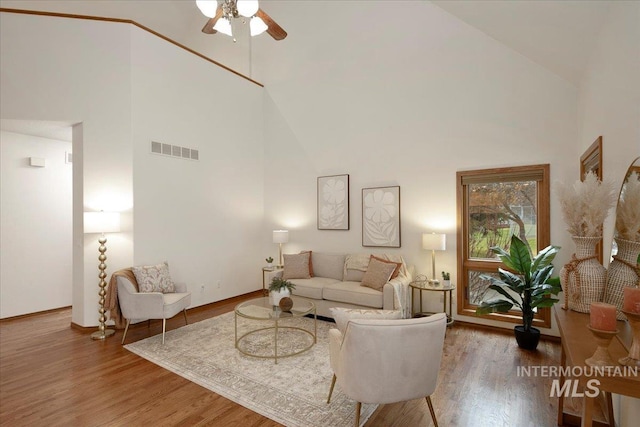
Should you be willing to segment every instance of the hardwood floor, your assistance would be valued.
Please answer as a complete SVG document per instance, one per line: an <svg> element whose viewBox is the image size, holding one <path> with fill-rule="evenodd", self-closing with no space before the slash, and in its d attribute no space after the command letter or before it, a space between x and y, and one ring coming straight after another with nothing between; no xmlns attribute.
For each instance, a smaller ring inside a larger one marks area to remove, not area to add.
<svg viewBox="0 0 640 427"><path fill-rule="evenodd" d="M153 364L124 349L120 343L123 331L103 342L90 340L89 332L70 328L71 310L63 310L0 322L0 426L279 426L272 421ZM556 426L557 398L549 398L550 378L517 377L516 367L523 365L559 365L560 345L556 342L542 341L537 352L519 351L511 333L504 334L459 324L447 329L443 361L437 389L432 398L440 426ZM365 426L432 426L425 399L396 404L381 405ZM238 302L257 295L253 294L217 303L204 309L200 308L189 311L190 324L231 311ZM132 342L161 332L161 321L153 321L149 331L146 322L130 329L126 342ZM167 330L182 326L184 321L181 315L169 320Z"/></svg>

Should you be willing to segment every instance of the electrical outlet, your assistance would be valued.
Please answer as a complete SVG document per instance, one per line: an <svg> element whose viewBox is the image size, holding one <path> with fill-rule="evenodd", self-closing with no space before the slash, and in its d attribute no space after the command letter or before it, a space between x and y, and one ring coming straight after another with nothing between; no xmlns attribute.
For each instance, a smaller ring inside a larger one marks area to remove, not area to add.
<svg viewBox="0 0 640 427"><path fill-rule="evenodd" d="M221 289L221 283L219 280L217 283L217 289Z"/></svg>
<svg viewBox="0 0 640 427"><path fill-rule="evenodd" d="M201 284L201 292L203 293L205 289L205 285L203 284Z"/></svg>

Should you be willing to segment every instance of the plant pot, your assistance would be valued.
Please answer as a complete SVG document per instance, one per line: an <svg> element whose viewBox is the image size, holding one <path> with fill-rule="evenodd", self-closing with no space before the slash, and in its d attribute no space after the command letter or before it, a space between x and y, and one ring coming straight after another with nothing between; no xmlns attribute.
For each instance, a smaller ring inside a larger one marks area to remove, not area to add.
<svg viewBox="0 0 640 427"><path fill-rule="evenodd" d="M290 291L286 288L279 291L270 291L269 296L271 305L274 306L279 306L279 303L282 298L291 296L290 295Z"/></svg>
<svg viewBox="0 0 640 427"><path fill-rule="evenodd" d="M520 348L528 350L536 350L540 337L540 330L536 328L531 327L529 332L526 332L523 325L519 325L514 327L514 331L517 343Z"/></svg>
<svg viewBox="0 0 640 427"><path fill-rule="evenodd" d="M573 255L572 260L563 267L560 273L560 277L565 298L565 308L584 313L589 313L591 302L598 302L603 300L606 277L606 270L597 259L595 248L601 237L587 237L571 236L576 246L576 251Z"/></svg>
<svg viewBox="0 0 640 427"><path fill-rule="evenodd" d="M618 252L609 266L607 272L607 282L603 301L609 304L615 305L617 309L617 320L625 320L626 316L621 312L623 304L623 291L625 287L636 287L640 280L637 265L638 254L640 253L640 242L626 240L618 238L615 238L618 248Z"/></svg>

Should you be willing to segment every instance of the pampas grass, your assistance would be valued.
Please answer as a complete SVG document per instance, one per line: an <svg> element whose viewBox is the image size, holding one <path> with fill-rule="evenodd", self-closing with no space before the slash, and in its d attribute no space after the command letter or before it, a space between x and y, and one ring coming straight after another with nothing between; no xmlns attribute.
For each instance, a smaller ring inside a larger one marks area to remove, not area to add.
<svg viewBox="0 0 640 427"><path fill-rule="evenodd" d="M560 201L563 218L567 225L567 229L572 236L587 237L596 237L602 235L602 227L604 220L616 201L616 193L610 181L600 182L594 172L587 172L584 181L577 181L571 186L558 182L555 187Z"/></svg>
<svg viewBox="0 0 640 427"><path fill-rule="evenodd" d="M640 241L640 176L634 171L627 179L622 191L620 195L620 199L618 203L616 225L616 230L620 238L631 241Z"/></svg>

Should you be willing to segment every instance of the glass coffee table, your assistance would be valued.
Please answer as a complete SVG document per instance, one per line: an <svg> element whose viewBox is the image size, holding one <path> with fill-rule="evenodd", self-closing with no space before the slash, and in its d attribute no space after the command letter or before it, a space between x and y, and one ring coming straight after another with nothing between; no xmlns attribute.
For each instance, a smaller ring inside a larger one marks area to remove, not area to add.
<svg viewBox="0 0 640 427"><path fill-rule="evenodd" d="M293 306L289 311L283 311L277 306L272 306L268 297L257 298L240 303L235 308L235 348L244 355L261 358L274 359L277 365L278 359L293 356L309 350L317 341L317 324L316 307L312 302L292 296ZM313 314L313 331L289 324L290 319L302 317ZM250 329L239 335L239 318L249 320L240 327Z"/></svg>

